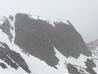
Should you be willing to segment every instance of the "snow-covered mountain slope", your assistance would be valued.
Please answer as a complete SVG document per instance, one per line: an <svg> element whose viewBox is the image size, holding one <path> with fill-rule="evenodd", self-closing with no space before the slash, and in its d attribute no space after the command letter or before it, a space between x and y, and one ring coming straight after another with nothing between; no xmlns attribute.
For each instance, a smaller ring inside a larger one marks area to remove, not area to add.
<svg viewBox="0 0 98 74"><path fill-rule="evenodd" d="M65 23L61 21L60 22L56 22L50 23L44 20L37 18L39 19L35 19L26 14L21 13L17 13L15 17L11 16L7 17L1 17L0 20L0 74L41 74L98 74L97 69L98 71L97 59L95 62L94 56L91 51L89 51L82 37L81 36L75 29L69 21L66 21L69 23Z"/></svg>

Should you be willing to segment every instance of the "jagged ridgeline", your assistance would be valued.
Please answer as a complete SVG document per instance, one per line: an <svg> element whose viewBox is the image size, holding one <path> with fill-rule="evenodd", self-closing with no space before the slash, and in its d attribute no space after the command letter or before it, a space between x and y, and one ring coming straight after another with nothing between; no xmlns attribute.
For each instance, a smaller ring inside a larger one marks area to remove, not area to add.
<svg viewBox="0 0 98 74"><path fill-rule="evenodd" d="M71 57L69 56L76 58L77 58L82 54L86 56L91 56L91 52L88 49L82 37L76 30L70 22L68 21L69 24L67 24L63 22L59 21L61 22L53 22L53 24L50 23L44 20L40 19L36 19L29 17L29 15L21 13L17 13L19 14L16 14L15 19L15 34L16 32L15 41L14 39L15 44L16 44L26 52L29 53L34 56L44 61L49 65L56 68L55 66L57 65L59 60L58 59L55 55L56 54L54 48L54 47L66 57ZM55 26L52 25L54 24Z"/></svg>

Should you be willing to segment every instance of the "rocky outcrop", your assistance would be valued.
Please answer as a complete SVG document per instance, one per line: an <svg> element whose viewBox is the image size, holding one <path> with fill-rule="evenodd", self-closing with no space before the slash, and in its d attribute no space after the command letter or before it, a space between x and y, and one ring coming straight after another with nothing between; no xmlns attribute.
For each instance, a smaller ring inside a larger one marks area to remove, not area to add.
<svg viewBox="0 0 98 74"><path fill-rule="evenodd" d="M71 23L67 24L62 22L55 22L54 25L55 23L55 28L53 32L52 31L53 35L52 34L53 38L52 40L54 41L52 41L54 45L63 55L67 57L71 56L77 58L81 55L79 54L87 55L85 56L90 56L91 54L91 53L88 49L82 37L76 30L72 25Z"/></svg>
<svg viewBox="0 0 98 74"><path fill-rule="evenodd" d="M0 63L0 66L4 69L8 67L3 63Z"/></svg>
<svg viewBox="0 0 98 74"><path fill-rule="evenodd" d="M8 37L11 42L13 38L11 31L12 28L10 23L7 17L4 17L0 19L1 22L2 20L2 24L0 24L0 29L6 34L7 34Z"/></svg>
<svg viewBox="0 0 98 74"><path fill-rule="evenodd" d="M0 44L3 46L0 46L0 59L2 60L10 66L15 69L19 69L17 68L20 67L26 71L26 72L30 73L30 71L28 67L28 66L25 61L20 55L20 54L15 52L11 50L10 49L7 44L6 44L2 42L0 42ZM8 67L3 63L0 63L0 66L5 69L6 68Z"/></svg>
<svg viewBox="0 0 98 74"><path fill-rule="evenodd" d="M27 52L40 59L41 60L45 61L48 65L56 67L55 66L57 63L58 65L58 60L56 56L55 55L54 47L50 39L49 33L50 34L52 33L50 33L52 28L51 24L50 24L45 21L39 20L41 19L36 20L32 18L33 19L29 18L29 16L25 14L17 14L16 17L15 25L15 29L16 33L15 42L19 47L23 49Z"/></svg>
<svg viewBox="0 0 98 74"><path fill-rule="evenodd" d="M96 65L93 60L94 59L87 59L87 61L85 63L86 67L82 67L77 65L74 65L70 63L66 63L66 67L67 67L69 73L72 74L89 74L87 73L92 74L97 74L93 68L97 67L96 66Z"/></svg>
<svg viewBox="0 0 98 74"><path fill-rule="evenodd" d="M87 61L85 63L87 67L85 70L91 74L97 74L94 70L93 68L97 66L96 65L92 59L87 59Z"/></svg>

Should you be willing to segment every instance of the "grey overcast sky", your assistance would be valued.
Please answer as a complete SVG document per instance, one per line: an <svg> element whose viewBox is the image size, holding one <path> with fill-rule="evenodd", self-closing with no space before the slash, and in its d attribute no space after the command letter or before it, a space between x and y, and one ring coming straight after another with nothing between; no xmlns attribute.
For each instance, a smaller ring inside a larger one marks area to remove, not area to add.
<svg viewBox="0 0 98 74"><path fill-rule="evenodd" d="M75 27L81 34L86 42L88 42L92 41L96 39L98 39L98 0L0 0L0 16L5 15L16 14L14 13L20 12L32 14L32 15L37 16L37 15L48 19L51 20L59 19L66 20L66 19L70 20Z"/></svg>

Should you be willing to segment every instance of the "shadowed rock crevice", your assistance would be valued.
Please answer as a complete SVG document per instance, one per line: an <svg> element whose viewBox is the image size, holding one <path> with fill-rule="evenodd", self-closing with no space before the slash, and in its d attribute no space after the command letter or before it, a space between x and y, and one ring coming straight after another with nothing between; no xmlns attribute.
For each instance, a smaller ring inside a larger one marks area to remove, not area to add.
<svg viewBox="0 0 98 74"><path fill-rule="evenodd" d="M34 56L40 59L41 60L45 61L48 65L55 67L55 65L57 65L59 60L58 59L55 55L54 47L56 47L56 49L62 53L65 57L67 57L71 56L77 58L81 55L79 54L83 54L87 56L91 56L91 52L88 49L82 37L81 36L72 25L68 20L68 24L61 22L54 22L55 27L53 27L50 23L40 19L36 19L29 17L29 15L21 13L17 13L19 14L16 14L15 19L15 34L16 32L15 40L14 42L21 48L28 53L29 53Z"/></svg>
<svg viewBox="0 0 98 74"><path fill-rule="evenodd" d="M5 44L6 43L0 42L0 43L2 46L0 46L0 59L2 60L13 68L15 69L18 69L18 67L20 67L25 70L26 72L30 73L30 71L27 64L26 63L23 58L20 56L21 55L11 50L10 50L10 48L7 46L7 44ZM1 64L2 67L6 68L6 65L3 64ZM3 47L2 46L3 46Z"/></svg>

